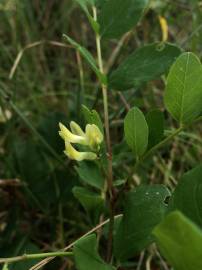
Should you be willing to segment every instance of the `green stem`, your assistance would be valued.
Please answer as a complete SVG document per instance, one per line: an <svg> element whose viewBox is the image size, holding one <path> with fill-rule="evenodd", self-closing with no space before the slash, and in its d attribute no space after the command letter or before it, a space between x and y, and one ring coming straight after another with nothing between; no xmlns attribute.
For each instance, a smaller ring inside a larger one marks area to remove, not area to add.
<svg viewBox="0 0 202 270"><path fill-rule="evenodd" d="M113 187L113 182L112 163L112 154L111 143L109 127L109 121L108 102L107 89L106 85L103 84L101 85L102 89L103 98L104 112L104 118L105 126L106 138L108 154L109 163L108 174L108 187L110 192L112 191ZM98 64L100 71L104 74L103 62L102 59L101 40L100 35L96 33L96 43L98 60ZM93 7L94 19L96 22L97 20L97 11L96 7Z"/></svg>
<svg viewBox="0 0 202 270"><path fill-rule="evenodd" d="M25 254L20 256L9 258L0 258L0 264L7 263L12 263L21 261L26 260L37 259L41 259L51 257L61 257L72 256L73 254L73 252L65 252L61 251L59 252L52 252L46 253L30 254Z"/></svg>
<svg viewBox="0 0 202 270"><path fill-rule="evenodd" d="M143 155L140 161L142 162L144 160L148 157L154 152L163 146L168 142L174 138L176 136L182 131L183 131L183 129L189 126L194 123L197 123L202 120L202 116L200 116L194 120L193 123L188 124L184 125L183 124L171 134L159 143L153 147L147 152Z"/></svg>
<svg viewBox="0 0 202 270"><path fill-rule="evenodd" d="M130 180L132 176L137 170L140 164L146 159L153 153L157 150L162 147L167 143L170 141L183 130L184 126L182 126L177 129L171 134L163 140L154 146L149 150L141 157L137 159L134 166L132 171L128 177L126 181L126 185L129 184L130 184ZM123 189L124 191L125 187L125 185Z"/></svg>
<svg viewBox="0 0 202 270"><path fill-rule="evenodd" d="M154 152L163 146L168 142L174 138L176 136L182 131L183 131L183 129L191 125L192 123L189 124L185 125L183 125L183 124L171 134L159 143L153 147L143 155L140 161L142 162L144 160L148 157ZM200 116L194 120L193 123L198 123L198 122L202 120L202 116Z"/></svg>
<svg viewBox="0 0 202 270"><path fill-rule="evenodd" d="M141 157L140 162L144 161L147 157L148 157L154 152L163 146L171 140L182 131L184 127L182 126L177 129L171 134L159 143L154 146Z"/></svg>
<svg viewBox="0 0 202 270"><path fill-rule="evenodd" d="M108 102L108 98L107 91L108 93L107 87L103 82L101 86L102 90L103 99L104 111L104 117L105 127L106 139L108 155L108 174L107 178L108 190L110 197L109 202L110 212L109 229L107 253L107 260L109 261L111 260L112 252L113 233L114 221L114 214L115 210L113 189L113 178L112 157L112 153L111 142L109 124L109 119ZM102 58L101 42L101 38L98 32L95 33L96 37L96 43L98 62L99 69L102 74L104 74L104 70ZM93 17L96 22L97 22L97 10L95 6L93 6Z"/></svg>

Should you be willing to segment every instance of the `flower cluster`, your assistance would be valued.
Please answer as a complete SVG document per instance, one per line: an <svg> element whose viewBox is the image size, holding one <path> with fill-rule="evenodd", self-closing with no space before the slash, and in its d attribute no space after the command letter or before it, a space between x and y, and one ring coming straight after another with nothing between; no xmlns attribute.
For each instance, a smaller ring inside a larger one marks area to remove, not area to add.
<svg viewBox="0 0 202 270"><path fill-rule="evenodd" d="M100 148L100 144L102 143L103 139L103 135L99 128L94 124L87 124L84 132L78 124L71 120L70 125L70 130L67 128L61 123L59 123L59 125L60 129L59 134L65 142L65 149L64 153L71 159L79 161L86 160L94 160L97 158L97 154L94 152L98 152ZM75 149L72 145L72 144L76 144L75 143L89 147L91 151L89 152L80 152Z"/></svg>

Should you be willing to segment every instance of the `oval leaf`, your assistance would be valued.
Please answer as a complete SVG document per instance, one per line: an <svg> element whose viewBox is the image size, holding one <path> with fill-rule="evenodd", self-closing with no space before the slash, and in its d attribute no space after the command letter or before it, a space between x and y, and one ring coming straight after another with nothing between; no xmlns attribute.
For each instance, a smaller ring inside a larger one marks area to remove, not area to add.
<svg viewBox="0 0 202 270"><path fill-rule="evenodd" d="M199 166L186 173L179 182L179 184L175 190L170 203L170 210L172 211L178 209L190 219L202 228L202 165Z"/></svg>
<svg viewBox="0 0 202 270"><path fill-rule="evenodd" d="M93 234L83 238L82 238L75 243L73 251L75 257L76 265L77 269L80 270L113 270L115 269L111 266L105 263L99 255L97 249L97 242L95 234Z"/></svg>
<svg viewBox="0 0 202 270"><path fill-rule="evenodd" d="M135 87L139 87L141 84L157 78L168 71L170 67L175 60L179 55L181 51L178 47L169 43L159 44L161 43L155 43L140 48L126 58L124 62L109 76L109 87L121 91L129 89Z"/></svg>
<svg viewBox="0 0 202 270"><path fill-rule="evenodd" d="M80 202L83 207L93 220L94 221L96 221L104 207L104 203L103 199L100 194L98 194L94 192L88 190L87 188L75 186L72 191L76 199Z"/></svg>
<svg viewBox="0 0 202 270"><path fill-rule="evenodd" d="M181 55L172 66L167 79L167 83L164 101L167 109L173 117L182 124L190 123L199 116L202 111L202 66L198 58L192 53L188 52Z"/></svg>
<svg viewBox="0 0 202 270"><path fill-rule="evenodd" d="M167 207L164 201L170 194L168 190L165 186L157 185L152 186L141 186L133 191L129 192L127 196L127 200L124 209L123 218L121 222L115 237L115 243L114 245L116 258L121 261L125 260L133 256L139 252L151 243L153 242L152 232L155 226L162 221L167 210Z"/></svg>
<svg viewBox="0 0 202 270"><path fill-rule="evenodd" d="M135 154L135 155L139 157L143 155L147 148L148 142L148 134L149 132L147 123L143 114L137 107L133 107L128 113L125 118L124 123L124 130L126 142Z"/></svg>
<svg viewBox="0 0 202 270"><path fill-rule="evenodd" d="M80 178L86 183L101 190L103 189L104 185L104 178L100 171L100 170L97 164L92 162L84 161L82 162L80 162L78 166L77 165L76 170Z"/></svg>
<svg viewBox="0 0 202 270"><path fill-rule="evenodd" d="M165 257L171 264L175 270L197 270L202 269L202 233L197 226L193 223L181 213L176 211L166 217L164 221L159 225L155 228L154 233L157 239L157 243L161 251Z"/></svg>
<svg viewBox="0 0 202 270"><path fill-rule="evenodd" d="M124 33L128 32L133 27L136 25L142 16L143 13L148 4L148 0L108 0L102 7L101 12L99 17L100 31L102 37L107 38L117 38L121 37Z"/></svg>

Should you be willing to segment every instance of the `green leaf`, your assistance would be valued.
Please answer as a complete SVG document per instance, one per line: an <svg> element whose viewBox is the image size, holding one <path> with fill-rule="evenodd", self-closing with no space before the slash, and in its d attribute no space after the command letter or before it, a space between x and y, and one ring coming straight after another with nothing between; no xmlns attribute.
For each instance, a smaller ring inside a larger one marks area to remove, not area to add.
<svg viewBox="0 0 202 270"><path fill-rule="evenodd" d="M86 123L93 124L97 125L102 133L104 134L104 131L102 121L98 113L96 113L98 112L94 110L90 110L84 105L82 105L82 112L84 116Z"/></svg>
<svg viewBox="0 0 202 270"><path fill-rule="evenodd" d="M94 58L88 50L84 47L83 47L75 41L68 36L64 34L63 35L64 37L73 47L79 51L84 58L89 64L93 71L94 71L101 82L101 83L106 84L107 84L107 80L105 75L104 74L100 72L99 68L97 66L96 62Z"/></svg>
<svg viewBox="0 0 202 270"><path fill-rule="evenodd" d="M76 170L82 180L86 183L92 186L102 190L104 186L104 180L103 176L100 171L99 167L94 163L93 162L89 162L85 161L86 162L80 162L78 167L76 167Z"/></svg>
<svg viewBox="0 0 202 270"><path fill-rule="evenodd" d="M102 196L94 192L89 191L87 188L79 187L75 186L72 191L75 197L76 198L77 198L88 214L92 216L96 219L99 215L104 206L104 202Z"/></svg>
<svg viewBox="0 0 202 270"><path fill-rule="evenodd" d="M127 143L137 157L139 157L144 154L147 148L148 142L148 134L149 132L147 123L145 118L142 112L136 107L133 107L128 113L125 118L124 123L124 128L125 138Z"/></svg>
<svg viewBox="0 0 202 270"><path fill-rule="evenodd" d="M201 227L202 229L202 165L199 166L186 173L179 182L179 183L173 194L169 207L171 211L175 210L179 210L195 223Z"/></svg>
<svg viewBox="0 0 202 270"><path fill-rule="evenodd" d="M173 65L168 75L164 101L167 109L173 117L182 124L190 123L199 116L202 111L202 66L199 59L191 52L181 54Z"/></svg>
<svg viewBox="0 0 202 270"><path fill-rule="evenodd" d="M116 234L114 248L116 258L121 261L125 260L133 256L149 245L153 240L152 232L154 228L163 218L166 212L167 207L164 201L170 194L165 186L157 185L151 186L141 186L132 191L128 193L126 201L124 208L123 218Z"/></svg>
<svg viewBox="0 0 202 270"><path fill-rule="evenodd" d="M202 269L202 233L200 229L193 223L181 213L176 211L166 217L164 221L154 229L154 234L156 237L158 245L162 253L168 261L173 266L175 270L197 270Z"/></svg>
<svg viewBox="0 0 202 270"><path fill-rule="evenodd" d="M148 149L149 149L160 142L162 140L164 133L164 113L157 109L155 109L151 111L146 115L146 119L149 129L149 138Z"/></svg>
<svg viewBox="0 0 202 270"><path fill-rule="evenodd" d="M161 44L163 43L155 43L153 44L147 45L138 49L126 58L124 62L109 76L109 87L120 91L129 89L135 87L139 87L141 84L160 77L161 75L166 73L169 69L172 64L181 52L179 48L173 44L167 43Z"/></svg>
<svg viewBox="0 0 202 270"><path fill-rule="evenodd" d="M98 253L97 248L98 250L97 243L97 242L95 234L91 234L93 235L88 236L77 241L75 245L74 246L73 252L75 257L76 266L78 270L115 270L112 266L105 263Z"/></svg>
<svg viewBox="0 0 202 270"><path fill-rule="evenodd" d="M132 29L138 22L142 16L144 11L148 4L148 0L108 0L102 7L100 15L98 19L100 26L100 32L102 37L107 38L118 38L122 36L122 35Z"/></svg>

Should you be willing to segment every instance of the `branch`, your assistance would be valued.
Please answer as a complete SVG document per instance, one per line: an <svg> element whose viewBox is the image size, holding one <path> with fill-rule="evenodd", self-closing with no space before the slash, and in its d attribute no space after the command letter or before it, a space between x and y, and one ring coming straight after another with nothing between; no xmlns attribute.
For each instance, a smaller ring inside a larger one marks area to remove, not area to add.
<svg viewBox="0 0 202 270"><path fill-rule="evenodd" d="M66 251L73 247L77 241L95 232L108 223L109 223L109 219L106 220L99 224L95 227L89 231L73 242L64 249L64 251ZM29 270L38 270L40 269L45 265L55 258L55 256L51 256L53 257L47 258L41 261L35 265L30 268ZM124 215L120 214L114 217L115 219L119 218L123 216Z"/></svg>
<svg viewBox="0 0 202 270"><path fill-rule="evenodd" d="M73 252L69 252L59 251L57 252L44 253L32 254L25 254L20 256L8 258L0 258L0 264L3 263L12 263L27 260L35 259L39 259L51 257L61 257L72 256L73 254Z"/></svg>

